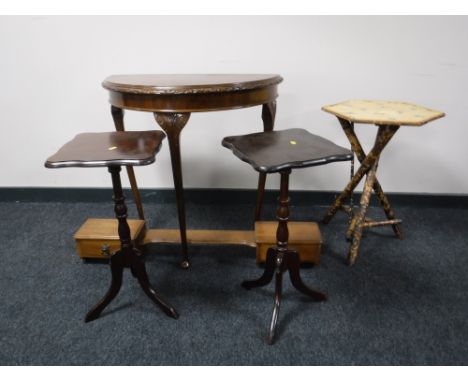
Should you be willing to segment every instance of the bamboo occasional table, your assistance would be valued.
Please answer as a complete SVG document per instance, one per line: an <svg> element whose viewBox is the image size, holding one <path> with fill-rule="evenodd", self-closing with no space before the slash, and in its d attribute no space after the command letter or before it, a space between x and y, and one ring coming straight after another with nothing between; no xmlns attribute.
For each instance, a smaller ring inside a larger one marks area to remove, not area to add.
<svg viewBox="0 0 468 382"><path fill-rule="evenodd" d="M283 79L277 75L252 74L181 75L116 75L106 78L102 84L104 88L108 90L114 124L117 131L124 131L124 109L152 112L158 125L164 130L168 138L176 196L180 231L180 235L176 232L149 230L145 241L182 242L182 267L187 269L190 265L188 255L186 222L181 163L180 134L187 123L192 112L221 111L262 105L263 131L273 131L276 108L277 86ZM144 214L135 176L131 166L127 166L128 175L140 219L144 221ZM266 175L260 173L255 216L259 221L265 186ZM195 232L192 242L206 242L208 232ZM227 238L223 242L239 242L239 237L227 232ZM219 232L215 235L219 237Z"/></svg>
<svg viewBox="0 0 468 382"><path fill-rule="evenodd" d="M400 126L420 126L445 115L444 113L413 104L401 102L365 100L352 100L324 107L321 109L337 117L350 143L353 151L361 165L343 191L338 197L325 215L323 222L328 224L339 208L344 209L351 213L352 217L347 232L347 238L352 240L348 256L348 265L353 265L357 259L363 228L385 225L391 225L396 236L402 238L400 226L401 220L396 218L388 200L376 176L380 155ZM354 123L374 124L379 127L374 145L367 155L365 153L354 131ZM343 204L364 176L367 175L361 199L359 211L354 217L351 210L346 208ZM374 191L388 219L384 221L371 221L366 218L372 189Z"/></svg>

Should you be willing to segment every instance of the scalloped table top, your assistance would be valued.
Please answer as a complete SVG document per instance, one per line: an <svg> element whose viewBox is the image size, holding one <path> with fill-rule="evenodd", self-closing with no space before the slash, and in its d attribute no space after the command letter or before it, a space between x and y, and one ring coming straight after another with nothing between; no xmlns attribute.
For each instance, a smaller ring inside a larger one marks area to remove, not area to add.
<svg viewBox="0 0 468 382"><path fill-rule="evenodd" d="M77 135L70 141L61 147L53 156L49 157L45 163L45 167L51 168L72 167L95 167L132 165L133 166L141 166L150 164L155 161L155 157L160 148L165 135L162 131L150 130L152 131L130 131L124 132L120 131L110 132L88 133L82 133Z"/></svg>
<svg viewBox="0 0 468 382"><path fill-rule="evenodd" d="M323 110L345 120L358 123L366 123L380 125L399 125L420 126L433 120L444 117L445 113L414 104L404 102L394 101L366 100L351 100L322 107Z"/></svg>
<svg viewBox="0 0 468 382"><path fill-rule="evenodd" d="M266 173L279 172L295 168L301 168L324 165L325 164L340 161L352 160L352 152L322 137L312 134L306 130L296 128L291 129L263 132L245 135L225 137L222 142L222 145L232 150L235 155L245 162L249 163L257 171Z"/></svg>
<svg viewBox="0 0 468 382"><path fill-rule="evenodd" d="M142 94L186 94L207 93L230 92L255 89L278 84L283 80L281 76L274 74L134 74L132 75L113 75L106 78L101 85L108 90L127 93Z"/></svg>

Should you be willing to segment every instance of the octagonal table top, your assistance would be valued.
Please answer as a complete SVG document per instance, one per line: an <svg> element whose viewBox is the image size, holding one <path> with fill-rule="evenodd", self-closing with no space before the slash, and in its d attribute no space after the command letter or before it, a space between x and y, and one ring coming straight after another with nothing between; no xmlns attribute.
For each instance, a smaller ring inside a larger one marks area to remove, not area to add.
<svg viewBox="0 0 468 382"><path fill-rule="evenodd" d="M352 122L382 125L398 125L419 126L427 123L431 121L445 116L445 113L418 105L405 102L395 101L371 100L350 100L322 107L323 110L338 117Z"/></svg>

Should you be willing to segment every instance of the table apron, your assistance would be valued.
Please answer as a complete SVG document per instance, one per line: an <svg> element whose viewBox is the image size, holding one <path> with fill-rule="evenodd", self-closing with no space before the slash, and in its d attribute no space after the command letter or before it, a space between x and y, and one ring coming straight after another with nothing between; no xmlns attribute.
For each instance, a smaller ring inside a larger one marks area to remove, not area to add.
<svg viewBox="0 0 468 382"><path fill-rule="evenodd" d="M114 91L109 91L109 101L113 106L124 109L155 112L194 112L217 111L228 110L256 106L273 102L278 96L277 89L277 85L272 85L267 87L256 89L228 92L204 93L176 94L144 94L126 93Z"/></svg>

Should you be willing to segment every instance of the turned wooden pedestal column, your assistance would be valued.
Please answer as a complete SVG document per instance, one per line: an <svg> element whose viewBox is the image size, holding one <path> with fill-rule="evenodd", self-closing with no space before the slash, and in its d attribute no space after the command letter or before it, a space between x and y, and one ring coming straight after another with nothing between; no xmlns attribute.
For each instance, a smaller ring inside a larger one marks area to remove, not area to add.
<svg viewBox="0 0 468 382"><path fill-rule="evenodd" d="M289 210L289 176L291 170L281 171L281 177L279 203L277 214L278 226L276 236L277 242L276 247L272 247L268 250L264 273L260 278L252 281L245 281L241 284L244 288L249 289L264 286L270 283L275 275L275 297L272 317L268 333L267 341L270 345L274 342L282 294L282 283L283 273L288 271L292 285L299 291L317 301L322 301L326 300L326 295L320 292L311 289L305 285L300 276L300 269L299 252L288 248L288 242L289 234L288 230Z"/></svg>
<svg viewBox="0 0 468 382"><path fill-rule="evenodd" d="M163 300L150 283L146 270L142 253L132 243L130 228L127 221L127 209L123 193L120 176L121 166L139 166L151 164L155 161L155 157L165 136L161 131L147 131L141 132L133 131L131 132L94 133L79 134L71 141L66 144L55 154L46 161L45 166L49 168L78 167L107 167L111 174L114 196L114 209L116 218L118 222L118 233L120 241L120 249L111 255L110 263L111 273L111 284L106 294L86 315L85 320L87 322L97 319L105 308L117 296L122 284L123 269L129 268L147 296L163 310L166 315L173 318L178 318L178 314L172 306Z"/></svg>
<svg viewBox="0 0 468 382"><path fill-rule="evenodd" d="M264 286L270 283L275 275L275 296L273 312L268 332L267 341L270 345L274 342L281 301L283 273L288 271L293 286L299 291L317 301L326 301L326 295L321 292L311 289L305 285L300 276L300 264L298 252L288 246L289 233L288 229L289 211L289 179L292 169L302 168L322 165L333 162L350 160L352 156L351 151L341 147L321 137L312 134L302 129L288 129L290 130L275 131L223 138L222 144L233 151L235 155L245 162L249 163L253 168L262 174L273 173L280 173L281 177L279 203L277 214L278 225L276 235L277 245L268 249L264 273L260 278L252 281L243 281L242 286L247 289Z"/></svg>

